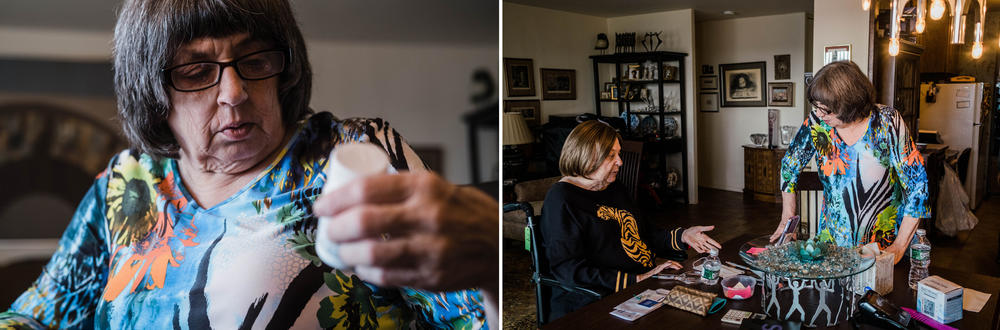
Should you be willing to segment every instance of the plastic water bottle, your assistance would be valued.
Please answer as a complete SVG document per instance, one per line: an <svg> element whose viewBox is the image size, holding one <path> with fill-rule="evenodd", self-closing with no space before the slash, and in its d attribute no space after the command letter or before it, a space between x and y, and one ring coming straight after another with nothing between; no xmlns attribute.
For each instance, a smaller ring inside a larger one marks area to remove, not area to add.
<svg viewBox="0 0 1000 330"><path fill-rule="evenodd" d="M702 265L702 273L701 282L710 285L714 285L718 283L719 279L719 274L721 267L721 263L718 257L718 250L712 249Z"/></svg>
<svg viewBox="0 0 1000 330"><path fill-rule="evenodd" d="M925 234L925 229L917 229L915 238L912 242L910 247L911 265L908 282L911 289L916 289L918 282L928 276L928 267L930 263L930 255L931 245Z"/></svg>

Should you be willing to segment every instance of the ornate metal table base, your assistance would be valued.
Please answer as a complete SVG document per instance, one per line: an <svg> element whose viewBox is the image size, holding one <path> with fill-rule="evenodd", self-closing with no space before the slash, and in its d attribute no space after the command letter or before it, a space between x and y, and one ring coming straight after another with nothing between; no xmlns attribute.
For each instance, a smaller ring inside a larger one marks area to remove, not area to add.
<svg viewBox="0 0 1000 330"><path fill-rule="evenodd" d="M854 276L849 276L833 279L805 279L790 277L784 277L765 273L761 299L762 308L769 317L785 320L801 321L807 327L826 326L834 326L840 322L845 321L853 314L857 298L851 289L855 281Z"/></svg>

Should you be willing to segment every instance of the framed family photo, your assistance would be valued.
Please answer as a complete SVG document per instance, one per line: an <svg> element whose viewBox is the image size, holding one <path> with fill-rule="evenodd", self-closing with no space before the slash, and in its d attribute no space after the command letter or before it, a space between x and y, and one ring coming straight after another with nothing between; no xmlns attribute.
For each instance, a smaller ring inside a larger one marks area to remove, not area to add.
<svg viewBox="0 0 1000 330"><path fill-rule="evenodd" d="M633 64L631 65L627 65L627 69L626 76L623 80L640 80L641 78L641 66L637 64Z"/></svg>
<svg viewBox="0 0 1000 330"><path fill-rule="evenodd" d="M575 70L569 69L550 69L540 68L542 87L542 96L544 100L572 100L576 99L576 83Z"/></svg>
<svg viewBox="0 0 1000 330"><path fill-rule="evenodd" d="M766 62L753 62L729 64L724 64L720 65L721 85L721 107L750 107L767 106L767 101L765 91L765 86L767 86L766 75Z"/></svg>
<svg viewBox="0 0 1000 330"><path fill-rule="evenodd" d="M540 100L504 100L504 112L518 112L522 115L529 126L535 126L540 124Z"/></svg>
<svg viewBox="0 0 1000 330"><path fill-rule="evenodd" d="M794 106L794 83L790 82L777 82L775 83L768 83L768 92L769 98L768 105L771 106L777 106L790 107Z"/></svg>
<svg viewBox="0 0 1000 330"><path fill-rule="evenodd" d="M533 73L533 62L531 59L511 58L504 58L504 71L506 83L507 96L535 96L535 85Z"/></svg>

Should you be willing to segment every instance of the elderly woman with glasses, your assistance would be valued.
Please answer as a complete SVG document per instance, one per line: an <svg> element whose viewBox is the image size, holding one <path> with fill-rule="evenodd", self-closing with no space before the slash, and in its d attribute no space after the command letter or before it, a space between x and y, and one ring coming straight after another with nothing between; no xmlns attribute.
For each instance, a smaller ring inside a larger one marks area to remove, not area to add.
<svg viewBox="0 0 1000 330"><path fill-rule="evenodd" d="M791 217L796 214L796 184L800 171L814 158L819 169L818 174L823 185L824 203L818 223L820 239L831 240L842 247L876 242L884 252L895 253L896 263L903 257L920 218L930 217L930 209L927 203L927 179L922 156L913 141L900 114L890 107L876 104L874 86L853 62L843 61L829 64L820 69L807 89L809 101L815 109L802 124L782 161L781 182L783 211L780 224L771 237L772 241L778 238Z"/></svg>
<svg viewBox="0 0 1000 330"><path fill-rule="evenodd" d="M643 218L637 205L623 186L615 183L618 170L622 163L619 153L621 149L621 136L610 126L596 119L579 124L568 136L561 152L559 163L560 172L564 175L547 193L542 210L540 229L546 256L553 275L561 282L616 292L659 273L666 268L679 269L681 264L668 260L656 266L656 256L674 252L684 253L689 246L701 254L713 249L720 249L721 245L704 233L711 230L715 226L694 226L686 229L679 227L669 230L657 227ZM553 287L551 299L551 319L555 319L594 301L595 299Z"/></svg>
<svg viewBox="0 0 1000 330"><path fill-rule="evenodd" d="M0 317L0 328L228 328L480 328L487 322L497 328L498 204L476 189L454 186L428 171L400 135L381 119L337 119L327 112L315 113L309 108L312 76L304 42L287 0L127 0L123 4L114 33L115 87L123 130L133 147L114 157L83 198L54 255L37 280ZM398 175L378 175L353 182L322 196L328 154L343 144L357 142L373 144L383 150ZM338 256L353 270L332 268L317 258L315 243L319 238L341 243ZM317 231L317 216L330 216L328 231Z"/></svg>

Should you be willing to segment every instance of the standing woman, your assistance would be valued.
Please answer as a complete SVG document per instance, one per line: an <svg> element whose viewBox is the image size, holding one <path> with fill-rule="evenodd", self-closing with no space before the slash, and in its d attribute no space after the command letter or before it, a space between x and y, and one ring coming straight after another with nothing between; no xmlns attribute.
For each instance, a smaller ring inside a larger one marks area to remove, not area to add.
<svg viewBox="0 0 1000 330"><path fill-rule="evenodd" d="M883 251L894 253L897 263L904 254L919 220L930 216L930 209L927 203L927 179L923 159L911 138L899 113L890 107L876 104L873 85L854 62L840 61L825 66L817 72L813 82L807 87L807 95L814 109L797 133L782 161L781 176L783 210L780 224L771 237L772 242L778 237L787 222L796 212L795 190L799 174L804 166L815 156L824 190L824 203L818 225L820 238L832 239L837 245L848 246L877 242Z"/></svg>
<svg viewBox="0 0 1000 330"><path fill-rule="evenodd" d="M288 0L127 0L122 2L114 37L115 86L122 129L133 147L114 156L81 201L56 251L36 281L0 317L1 329L189 329L446 328L475 329L490 326L498 329L497 202L472 188L455 186L429 172L403 138L382 119L341 119L309 109L312 77L306 46ZM349 143L367 143L383 149L397 175L376 175L354 181L323 195L329 153ZM333 267L319 260L314 242L323 237L339 243L339 256L349 267ZM318 230L319 216L331 216L329 230Z"/></svg>
<svg viewBox="0 0 1000 330"><path fill-rule="evenodd" d="M611 126L596 120L591 120L578 125L568 136L561 153L559 167L564 177L549 190L544 202L540 227L546 254L553 275L561 282L597 288L615 292L657 274L665 268L679 269L682 265L671 260L656 266L655 257L672 251L684 251L690 246L700 253L713 249L721 249L721 245L704 233L715 226L696 226L685 229L678 227L668 231L643 220L636 204L632 201L624 186L615 183L617 172L622 163L619 153L621 137ZM592 298L553 288L551 303L551 320L556 319L593 301Z"/></svg>

